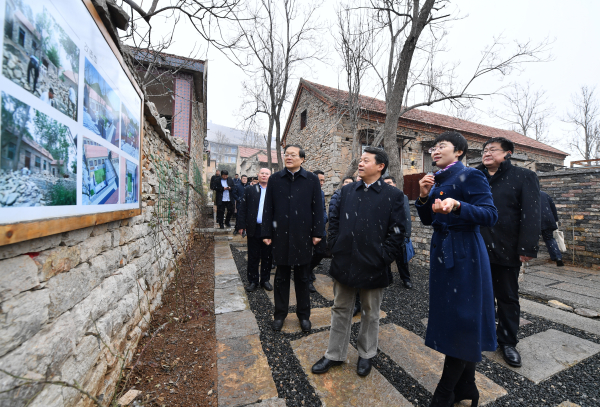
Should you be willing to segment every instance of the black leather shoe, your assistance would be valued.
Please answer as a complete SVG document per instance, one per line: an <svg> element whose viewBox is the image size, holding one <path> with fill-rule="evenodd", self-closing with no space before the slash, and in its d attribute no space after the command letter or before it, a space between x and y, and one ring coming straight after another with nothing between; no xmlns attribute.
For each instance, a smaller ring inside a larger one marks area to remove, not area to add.
<svg viewBox="0 0 600 407"><path fill-rule="evenodd" d="M360 303L356 303L358 304L355 304L353 311L353 316L354 316L358 315L361 310L361 308Z"/></svg>
<svg viewBox="0 0 600 407"><path fill-rule="evenodd" d="M220 229L224 229L224 225L222 224L220 224L219 227Z"/></svg>
<svg viewBox="0 0 600 407"><path fill-rule="evenodd" d="M245 288L247 292L251 292L255 291L258 287L257 284L253 283L252 283Z"/></svg>
<svg viewBox="0 0 600 407"><path fill-rule="evenodd" d="M409 280L405 280L407 281L403 281L403 283L404 287L408 289L412 289L413 287L413 285L411 281Z"/></svg>
<svg viewBox="0 0 600 407"><path fill-rule="evenodd" d="M360 376L366 376L370 373L372 365L371 363L371 359L364 359L359 356L357 364L357 374Z"/></svg>
<svg viewBox="0 0 600 407"><path fill-rule="evenodd" d="M500 345L502 351L503 357L507 364L513 367L521 367L522 363L521 358L519 353L514 346L504 345Z"/></svg>
<svg viewBox="0 0 600 407"><path fill-rule="evenodd" d="M320 374L328 372L330 368L334 366L338 366L344 363L343 361L334 361L330 360L323 356L320 360L313 365L311 371L316 374Z"/></svg>
<svg viewBox="0 0 600 407"><path fill-rule="evenodd" d="M310 320L301 320L300 323L301 328L303 332L310 332L311 328L311 324Z"/></svg>
<svg viewBox="0 0 600 407"><path fill-rule="evenodd" d="M261 284L261 285L264 289L268 291L272 291L273 289L273 287L269 281L267 281Z"/></svg>
<svg viewBox="0 0 600 407"><path fill-rule="evenodd" d="M272 324L272 329L275 331L281 331L282 328L284 323L284 320L274 320Z"/></svg>
<svg viewBox="0 0 600 407"><path fill-rule="evenodd" d="M312 282L308 285L309 292L314 293L317 291L314 286Z"/></svg>
<svg viewBox="0 0 600 407"><path fill-rule="evenodd" d="M226 223L225 226L229 228L231 227L230 223Z"/></svg>
<svg viewBox="0 0 600 407"><path fill-rule="evenodd" d="M564 262L561 260L559 260L556 262L558 267L562 267L564 266Z"/></svg>

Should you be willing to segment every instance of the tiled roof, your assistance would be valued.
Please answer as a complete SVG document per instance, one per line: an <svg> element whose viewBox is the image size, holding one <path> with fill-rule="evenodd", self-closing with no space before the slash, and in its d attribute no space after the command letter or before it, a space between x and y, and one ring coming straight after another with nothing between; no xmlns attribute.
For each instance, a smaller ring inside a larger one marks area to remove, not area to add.
<svg viewBox="0 0 600 407"><path fill-rule="evenodd" d="M240 146L239 149L240 154L240 158L247 158L252 156L257 153L261 153L258 157L260 162L267 162L266 149L253 148L249 147L244 147ZM272 149L271 152L272 162L277 162L277 154L275 149Z"/></svg>
<svg viewBox="0 0 600 407"><path fill-rule="evenodd" d="M19 10L16 10L14 14L15 17L33 34L38 40L40 37L40 35L33 25L27 18L26 16L22 14Z"/></svg>
<svg viewBox="0 0 600 407"><path fill-rule="evenodd" d="M51 160L55 160L54 159L50 152L43 147L34 140L24 137L22 138L23 142L24 142L32 147L41 154Z"/></svg>
<svg viewBox="0 0 600 407"><path fill-rule="evenodd" d="M200 72L204 72L205 60L194 59L156 51L127 46L127 48L131 53L134 58L140 61L145 62L160 63L166 66L185 69ZM158 53L157 57L153 56Z"/></svg>
<svg viewBox="0 0 600 407"><path fill-rule="evenodd" d="M86 159L98 158L100 157L105 158L103 157L108 157L108 149L105 147L87 144L88 145L84 145Z"/></svg>
<svg viewBox="0 0 600 407"><path fill-rule="evenodd" d="M490 138L497 137L504 137L512 141L518 145L543 150L565 156L569 154L555 148L510 130L506 130L480 124L460 119L450 116L419 109L412 109L403 115L402 118L418 122L482 136ZM301 82L317 91L334 103L344 103L348 98L348 92L336 89L302 79ZM386 114L386 106L385 101L378 99L361 95L359 97L359 103L362 109L377 113Z"/></svg>

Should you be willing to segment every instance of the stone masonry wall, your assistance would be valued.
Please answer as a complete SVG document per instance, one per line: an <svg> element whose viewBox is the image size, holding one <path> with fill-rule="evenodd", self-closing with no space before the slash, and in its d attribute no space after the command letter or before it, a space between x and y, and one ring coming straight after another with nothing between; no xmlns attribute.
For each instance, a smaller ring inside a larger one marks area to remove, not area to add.
<svg viewBox="0 0 600 407"><path fill-rule="evenodd" d="M77 382L92 395L107 400L111 399L123 364L115 355L126 355L125 364L129 362L140 337L148 325L152 311L161 303L162 293L173 274L169 264L173 256L167 242L158 231L153 217L157 196L158 176L150 157L166 161L186 174L188 170L187 146L180 146L157 122L158 116L152 104L147 103L142 165L142 214L135 217L0 247L0 366L13 374L32 379L64 380L70 383ZM61 406L90 405L89 400L76 390L65 387L41 384L3 395L0 406L24 406L27 398L34 398L30 406ZM16 383L15 379L0 373L0 390L6 390ZM171 224L163 228L176 233ZM179 236L185 241L188 236Z"/></svg>
<svg viewBox="0 0 600 407"><path fill-rule="evenodd" d="M552 198L556 206L560 221L560 228L564 233L567 252L563 254L563 260L570 263L574 259L576 264L600 270L600 169L578 169L539 174L540 188ZM542 241L539 252L547 252L546 248Z"/></svg>

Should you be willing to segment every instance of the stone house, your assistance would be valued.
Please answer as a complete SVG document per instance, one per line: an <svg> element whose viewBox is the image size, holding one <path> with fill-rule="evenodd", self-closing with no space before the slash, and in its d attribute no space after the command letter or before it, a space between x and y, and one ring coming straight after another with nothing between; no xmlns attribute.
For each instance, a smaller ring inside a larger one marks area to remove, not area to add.
<svg viewBox="0 0 600 407"><path fill-rule="evenodd" d="M238 154L236 172L241 175L244 174L253 177L257 176L260 169L268 166L268 157L266 148L263 149L239 146L238 150ZM276 150L272 148L271 157L273 172L275 172L279 170Z"/></svg>
<svg viewBox="0 0 600 407"><path fill-rule="evenodd" d="M512 131L495 128L441 114L414 108L399 119L397 133L404 176L404 191L411 199L415 199L418 192L418 180L433 168L427 150L431 147L436 136L447 130L457 130L469 141L469 150L465 160L465 164L473 166L481 163L482 143L493 137L504 137L514 142L516 146L513 160L513 164L526 167L536 171L553 171L563 166L567 153ZM349 93L343 91L301 79L288 118L282 138L282 145L297 143L303 146L306 152L305 168L312 171L318 169L323 170L326 176L325 195L331 195L345 172L351 158L352 136L350 129L350 120L343 111ZM384 101L375 98L360 96L359 101L361 112L358 127L362 145L369 145L385 121L386 107Z"/></svg>
<svg viewBox="0 0 600 407"><path fill-rule="evenodd" d="M64 160L55 160L51 153L35 141L27 137L23 137L17 167L17 171L27 168L33 173L58 176L62 173L67 173L64 167ZM16 153L16 136L13 136L8 130L3 132L2 149L1 170L12 171Z"/></svg>

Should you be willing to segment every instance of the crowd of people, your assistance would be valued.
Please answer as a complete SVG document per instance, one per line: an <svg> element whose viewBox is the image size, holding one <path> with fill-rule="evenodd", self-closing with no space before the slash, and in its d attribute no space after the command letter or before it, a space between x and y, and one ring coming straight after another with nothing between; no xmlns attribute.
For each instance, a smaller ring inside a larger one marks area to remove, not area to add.
<svg viewBox="0 0 600 407"><path fill-rule="evenodd" d="M357 178L346 177L331 197L327 211L323 190L326 175L321 171L310 172L302 167L307 155L300 145L286 145L284 153L285 168L273 174L266 168L260 170L255 184L245 175L231 179L225 170L211 179L220 227L229 226L232 214L237 211L235 232L248 237L247 291L274 290L273 331L280 331L288 314L292 271L297 302L296 313L303 333L311 330L310 292L316 292L314 270L326 256L332 259L328 273L333 279L334 303L331 309L331 326L327 351L312 367L312 373L323 374L346 361L353 316L360 312L361 323L357 341L358 354L357 375L367 376L377 353L380 309L385 289L393 282L392 263L396 264L403 287L413 288L408 264L414 253L411 240L411 219L409 202L392 177L387 175L388 156L381 148L366 147L360 159ZM518 281L521 264L537 257L539 236L544 238L552 259L562 266L562 257L551 232L557 228L558 216L551 198L540 190L537 176L533 171L510 164L515 144L504 138L492 138L483 145L482 165L476 168L463 166L462 160L468 151L468 143L460 133L449 131L438 136L429 152L438 172L426 174L419 182L420 193L415 205L419 220L434 229L430 244L429 313L425 344L445 355L443 371L430 406L449 406L462 400L471 400L474 407L478 404L479 394L475 381L476 363L482 360L482 352L500 349L506 362L516 368L523 364L516 348L520 317ZM274 285L270 284L270 272L276 263Z"/></svg>

